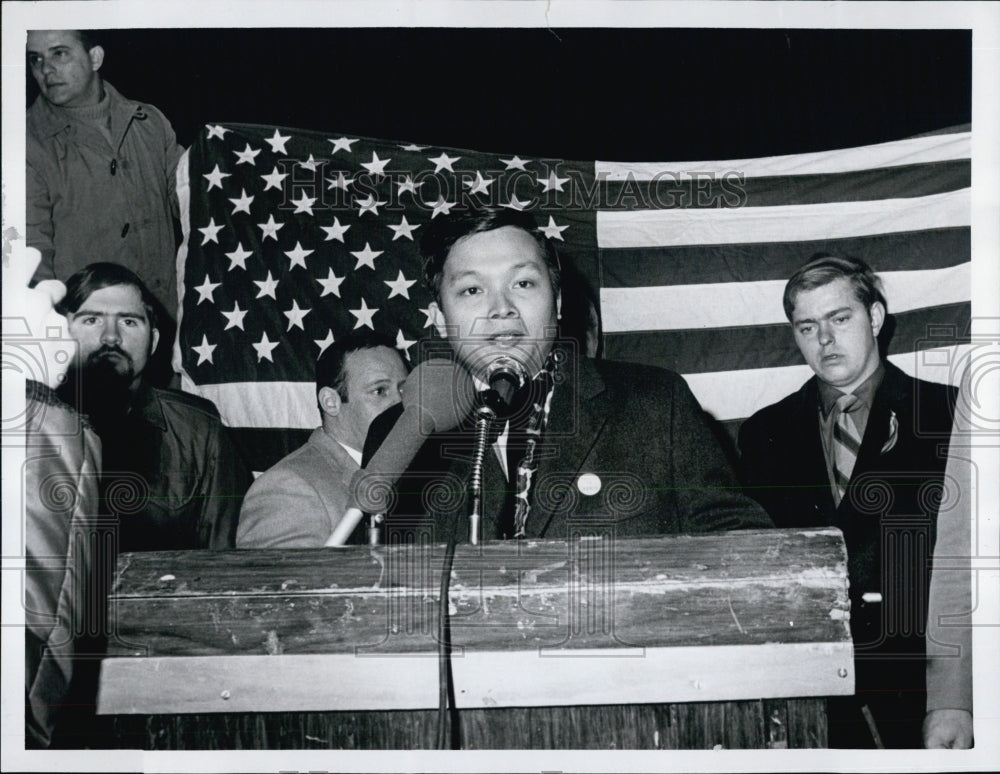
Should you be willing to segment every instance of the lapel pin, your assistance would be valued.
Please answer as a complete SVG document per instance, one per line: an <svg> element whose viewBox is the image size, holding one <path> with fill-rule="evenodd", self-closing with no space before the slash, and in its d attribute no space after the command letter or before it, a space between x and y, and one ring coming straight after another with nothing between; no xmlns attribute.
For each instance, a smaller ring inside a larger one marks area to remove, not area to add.
<svg viewBox="0 0 1000 774"><path fill-rule="evenodd" d="M577 479L577 488L583 494L589 496L595 495L601 490L602 484L600 477L592 473L584 473Z"/></svg>

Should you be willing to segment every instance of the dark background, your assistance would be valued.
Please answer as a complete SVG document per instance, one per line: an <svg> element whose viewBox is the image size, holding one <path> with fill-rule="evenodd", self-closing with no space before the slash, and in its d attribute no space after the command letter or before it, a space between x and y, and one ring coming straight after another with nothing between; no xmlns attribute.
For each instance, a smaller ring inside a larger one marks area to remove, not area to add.
<svg viewBox="0 0 1000 774"><path fill-rule="evenodd" d="M185 147L206 122L238 122L268 124L487 151L573 159L672 161L752 157L833 149L893 140L971 121L971 32L938 30L450 29L383 28L379 29L224 29L116 30L100 33L107 54L101 73L127 97L156 104L168 117ZM29 75L28 103L38 92Z"/></svg>

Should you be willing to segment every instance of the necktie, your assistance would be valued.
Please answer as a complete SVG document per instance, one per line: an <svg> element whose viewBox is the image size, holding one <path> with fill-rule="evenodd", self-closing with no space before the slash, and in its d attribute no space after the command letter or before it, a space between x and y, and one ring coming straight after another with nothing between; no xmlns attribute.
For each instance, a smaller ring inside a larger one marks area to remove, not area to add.
<svg viewBox="0 0 1000 774"><path fill-rule="evenodd" d="M851 478L861 443L858 432L850 416L850 412L859 404L856 396L852 394L846 394L837 399L835 408L837 413L833 430L834 472L837 506L842 501Z"/></svg>
<svg viewBox="0 0 1000 774"><path fill-rule="evenodd" d="M507 444L508 480L508 494L501 523L501 537L524 537L526 522L531 509L529 497L533 474L536 468L535 449L545 423L545 408L549 392L552 388L553 380L549 371L542 371L532 381L528 383L512 404L512 413Z"/></svg>

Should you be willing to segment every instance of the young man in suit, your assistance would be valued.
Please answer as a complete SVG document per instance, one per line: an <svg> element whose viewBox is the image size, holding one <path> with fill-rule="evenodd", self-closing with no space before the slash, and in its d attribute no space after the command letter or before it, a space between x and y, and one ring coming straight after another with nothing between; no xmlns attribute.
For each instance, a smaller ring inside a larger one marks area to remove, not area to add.
<svg viewBox="0 0 1000 774"><path fill-rule="evenodd" d="M322 546L346 510L352 476L359 470L365 438L372 419L400 401L400 388L407 374L401 355L389 338L372 333L357 333L338 339L323 352L316 364L316 387L322 425L314 430L306 444L282 459L254 482L244 499L236 540L239 548L305 548Z"/></svg>
<svg viewBox="0 0 1000 774"><path fill-rule="evenodd" d="M751 416L742 426L739 437L746 491L764 505L778 527L833 525L843 530L847 548L852 633L855 647L856 694L844 701L830 701L830 745L841 747L920 747L925 702L925 637L930 552L934 546L937 512L956 389L913 379L881 357L878 338L887 316L887 302L873 271L860 260L826 255L811 260L791 277L784 291L784 307L801 353L815 375L799 391Z"/></svg>
<svg viewBox="0 0 1000 774"><path fill-rule="evenodd" d="M761 508L739 492L738 483L688 386L675 372L623 363L605 363L586 358L574 341L556 339L562 303L560 262L553 245L527 211L474 206L432 222L422 240L426 280L436 299L430 308L435 327L479 389L487 387L491 367L498 362L515 361L525 380L512 397L510 410L495 423L483 469L481 540L534 537L566 538L579 533L630 536L772 526ZM451 496L438 498L438 515L452 516L462 539L468 538L470 504L466 487L470 479L473 435L468 424L438 439L433 453L420 456L411 468L418 477L397 490L413 490L428 482L450 482Z"/></svg>

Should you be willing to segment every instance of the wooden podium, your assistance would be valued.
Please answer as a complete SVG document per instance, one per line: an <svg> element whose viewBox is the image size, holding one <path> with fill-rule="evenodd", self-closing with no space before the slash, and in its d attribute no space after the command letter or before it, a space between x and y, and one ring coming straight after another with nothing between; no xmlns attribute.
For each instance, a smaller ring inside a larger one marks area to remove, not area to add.
<svg viewBox="0 0 1000 774"><path fill-rule="evenodd" d="M519 748L672 748L821 747L826 745L825 696L852 694L854 685L844 542L838 529L748 531L624 540L584 536L565 541L509 541L457 547L450 583L451 656L460 743L464 749ZM109 604L113 633L101 672L98 713L112 716L119 746L151 749L434 748L438 719L437 613L443 546L419 538L408 545L284 551L162 552L121 555Z"/></svg>

